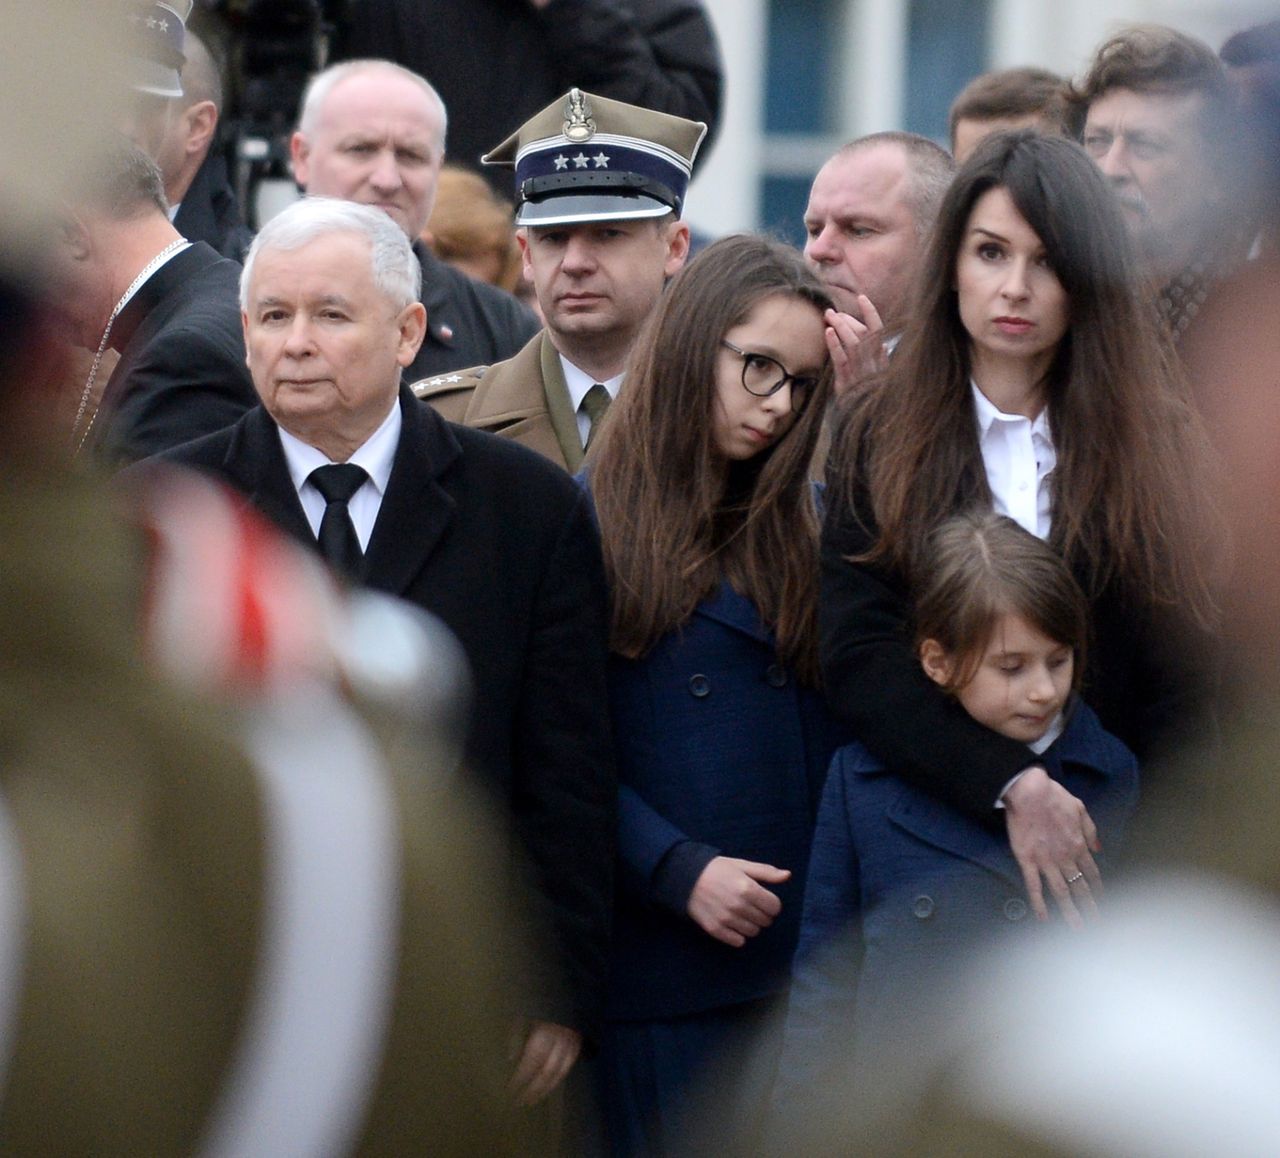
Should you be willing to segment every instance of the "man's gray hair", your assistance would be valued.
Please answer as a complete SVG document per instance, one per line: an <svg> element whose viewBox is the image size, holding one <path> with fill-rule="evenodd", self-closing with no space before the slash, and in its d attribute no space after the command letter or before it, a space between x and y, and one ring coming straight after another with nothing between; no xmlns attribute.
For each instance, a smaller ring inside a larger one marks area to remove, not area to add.
<svg viewBox="0 0 1280 1158"><path fill-rule="evenodd" d="M308 83L302 98L297 128L304 137L311 138L314 134L322 106L330 93L340 82L357 75L382 73L401 77L418 86L438 112L440 123L438 146L440 153L444 154L447 129L447 113L444 103L435 88L420 75L390 61L375 59L358 59L333 65L317 73Z"/></svg>
<svg viewBox="0 0 1280 1158"><path fill-rule="evenodd" d="M909 185L907 197L914 218L918 236L922 240L928 235L935 222L944 196L954 176L955 162L951 155L933 141L918 134L901 131L881 131L848 142L838 151L838 155L847 155L882 144L901 146L906 155Z"/></svg>
<svg viewBox="0 0 1280 1158"><path fill-rule="evenodd" d="M248 292L257 256L264 250L296 250L323 236L335 233L355 234L366 238L370 248L370 265L375 285L398 311L420 299L421 266L404 231L382 210L336 198L309 196L294 203L269 220L258 233L247 254L240 281L240 302L242 310L248 311Z"/></svg>

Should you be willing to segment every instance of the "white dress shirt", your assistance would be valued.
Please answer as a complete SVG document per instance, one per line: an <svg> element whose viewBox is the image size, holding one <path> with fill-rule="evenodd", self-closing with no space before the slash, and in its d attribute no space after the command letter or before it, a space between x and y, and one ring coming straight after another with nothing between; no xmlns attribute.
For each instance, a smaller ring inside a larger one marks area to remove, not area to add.
<svg viewBox="0 0 1280 1158"><path fill-rule="evenodd" d="M402 424L398 396L387 417L372 435L346 461L364 469L369 477L350 499L348 509L362 551L366 551L388 485ZM333 462L325 454L277 426L290 475L313 533L317 536L327 503L315 486L308 481L311 471Z"/></svg>
<svg viewBox="0 0 1280 1158"><path fill-rule="evenodd" d="M971 383L978 426L980 447L996 513L1008 516L1041 539L1047 539L1050 531L1052 510L1050 476L1056 462L1046 406L1034 420L1018 415L1005 414L994 406L975 383Z"/></svg>
<svg viewBox="0 0 1280 1158"><path fill-rule="evenodd" d="M996 513L1007 515L1041 539L1047 539L1050 531L1052 508L1049 476L1056 464L1056 453L1052 444L1047 405L1033 421L1021 415L1008 415L996 408L975 383L971 382L979 433L980 447ZM1060 713L1041 740L1029 746L1037 755L1042 754L1064 729ZM1025 774L1025 770L1012 778L1001 791L995 807L1003 810L1005 794Z"/></svg>
<svg viewBox="0 0 1280 1158"><path fill-rule="evenodd" d="M571 403L573 407L581 440L584 448L590 433L591 424L589 416L580 407L587 393L597 381L560 354L560 360ZM605 387L612 399L616 400L624 376L620 374L599 383Z"/></svg>

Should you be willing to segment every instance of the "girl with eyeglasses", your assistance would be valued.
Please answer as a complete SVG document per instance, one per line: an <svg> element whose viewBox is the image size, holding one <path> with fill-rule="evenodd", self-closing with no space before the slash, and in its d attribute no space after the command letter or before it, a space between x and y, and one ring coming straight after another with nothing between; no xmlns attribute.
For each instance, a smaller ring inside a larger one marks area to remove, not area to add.
<svg viewBox="0 0 1280 1158"><path fill-rule="evenodd" d="M803 881L821 782L838 737L817 690L818 510L808 468L832 386L822 315L832 302L796 252L759 237L734 236L712 244L675 278L633 349L624 389L604 419L585 471L596 506L611 597L611 704L620 780L619 857L610 988L600 1065L611 1153L628 1155L685 1153L711 1143L706 1130L748 1127L765 1101L778 1034L767 1032L797 939Z"/></svg>

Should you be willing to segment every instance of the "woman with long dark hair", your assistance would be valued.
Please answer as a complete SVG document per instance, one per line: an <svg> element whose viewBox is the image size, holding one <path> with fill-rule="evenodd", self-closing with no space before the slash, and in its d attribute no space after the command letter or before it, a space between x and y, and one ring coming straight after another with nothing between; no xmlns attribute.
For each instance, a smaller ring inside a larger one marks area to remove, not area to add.
<svg viewBox="0 0 1280 1158"><path fill-rule="evenodd" d="M822 321L831 299L795 251L758 237L736 236L714 243L675 278L633 352L624 390L605 420L587 463L611 590L611 702L620 778L619 881L602 1069L611 1149L620 1154L682 1153L718 1119L743 1125L763 1107L769 1078L768 1047L759 1040L783 988L797 935L802 886L817 801L836 736L818 691L817 624L819 516L808 469L832 385ZM711 1081L718 1112L693 1112L693 1091Z"/></svg>
<svg viewBox="0 0 1280 1158"><path fill-rule="evenodd" d="M994 508L1048 541L1065 557L1090 600L1095 639L1083 692L1108 728L1133 749L1144 765L1200 720L1206 682L1201 641L1215 619L1207 553L1208 443L1138 283L1129 239L1112 192L1089 158L1072 142L1022 132L993 135L962 166L943 204L918 285L910 323L880 383L853 401L832 456L837 476L823 533L822 665L830 703L871 751L914 784L972 816L993 821L1002 808L1035 912L1046 918L1045 885L1069 921L1092 909L1100 883L1091 852L1097 837L1086 810L1015 743L983 732L924 676L910 649L909 608L929 534L943 518L972 507Z"/></svg>

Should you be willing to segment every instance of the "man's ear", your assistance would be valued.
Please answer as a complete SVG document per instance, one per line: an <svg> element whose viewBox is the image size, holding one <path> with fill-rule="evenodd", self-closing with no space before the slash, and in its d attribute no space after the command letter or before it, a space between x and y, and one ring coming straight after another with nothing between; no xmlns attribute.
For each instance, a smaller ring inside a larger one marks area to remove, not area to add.
<svg viewBox="0 0 1280 1158"><path fill-rule="evenodd" d="M952 658L937 640L927 639L920 644L919 655L924 672L933 682L945 687L952 677L954 666Z"/></svg>
<svg viewBox="0 0 1280 1158"><path fill-rule="evenodd" d="M421 302L413 302L404 308L398 316L399 342L397 350L397 363L403 367L408 367L413 361L424 339L426 331L426 311Z"/></svg>
<svg viewBox="0 0 1280 1158"><path fill-rule="evenodd" d="M182 114L185 120L185 153L190 156L206 154L211 145L218 124L218 111L213 101L206 100L193 103Z"/></svg>
<svg viewBox="0 0 1280 1158"><path fill-rule="evenodd" d="M86 220L78 214L69 211L59 215L58 230L60 243L75 261L86 261L93 253L94 246L93 235Z"/></svg>
<svg viewBox="0 0 1280 1158"><path fill-rule="evenodd" d="M515 236L520 251L522 264L522 275L525 281L533 285L533 272L530 258L528 230L522 226L516 230Z"/></svg>
<svg viewBox="0 0 1280 1158"><path fill-rule="evenodd" d="M667 245L667 256L664 266L664 276L669 279L683 267L688 257L690 246L690 231L688 226L683 220L677 220L668 224Z"/></svg>
<svg viewBox="0 0 1280 1158"><path fill-rule="evenodd" d="M309 175L309 160L310 146L305 136L299 131L295 131L290 138L290 159L294 178L298 185L305 189L308 183Z"/></svg>

